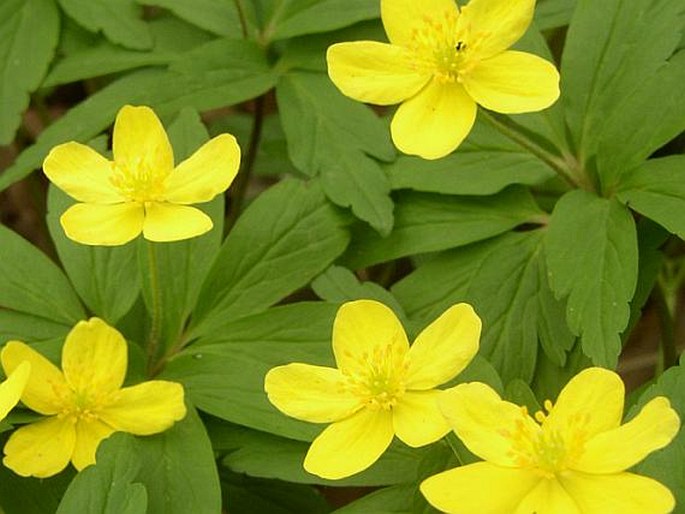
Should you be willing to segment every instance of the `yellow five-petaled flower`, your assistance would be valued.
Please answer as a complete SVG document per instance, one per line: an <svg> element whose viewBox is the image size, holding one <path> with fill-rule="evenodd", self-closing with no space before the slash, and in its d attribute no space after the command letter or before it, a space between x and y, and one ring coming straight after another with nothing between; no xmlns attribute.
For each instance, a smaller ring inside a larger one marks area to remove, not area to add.
<svg viewBox="0 0 685 514"><path fill-rule="evenodd" d="M538 412L533 419L524 408L502 400L495 391L480 383L461 384L445 392L439 401L441 409L457 434L470 450L485 461L453 469L429 478L421 484L421 490L431 504L442 511L454 514L666 514L674 509L674 497L667 488L655 480L626 471L652 452L665 446L674 438L680 428L680 419L665 397L654 398L631 420L621 426L624 403L624 385L617 373L599 368L589 368L576 375L561 392L555 405L545 402L546 413Z"/></svg>
<svg viewBox="0 0 685 514"><path fill-rule="evenodd" d="M3 368L10 376L26 362L30 362L31 373L20 400L28 407L48 417L15 430L4 447L5 456L3 463L18 474L24 476L48 477L60 472L71 461L78 470L94 463L97 448L101 440L118 430L138 435L149 435L164 431L186 415L183 387L179 383L157 380L122 388L127 369L127 346L122 334L98 318L76 324L67 336L62 351L62 371L40 354L24 343L17 341L9 341L0 354Z"/></svg>
<svg viewBox="0 0 685 514"><path fill-rule="evenodd" d="M222 134L210 140L190 157L174 168L174 155L163 125L149 107L124 106L119 112L115 121L113 139L113 161L108 160L86 145L70 142L57 146L51 150L43 164L44 172L53 183L80 203L71 206L59 219L68 237L80 243L90 245L122 245L142 234L148 240L160 242L182 240L200 235L212 229L212 221L205 213L189 204L208 202L229 187L237 173L240 159L240 150L234 137L228 134Z"/></svg>
<svg viewBox="0 0 685 514"><path fill-rule="evenodd" d="M472 0L462 9L452 0L381 0L382 21L390 44L368 41L335 44L329 48L327 56L329 77L344 94L356 100L381 105L401 104L394 116L391 127L393 141L402 152L430 159L440 158L454 150L469 133L474 122L478 104L490 110L503 113L520 113L542 110L555 102L559 95L559 75L554 65L540 57L524 52L506 50L525 33L533 18L536 0Z"/></svg>
<svg viewBox="0 0 685 514"><path fill-rule="evenodd" d="M376 301L360 300L343 304L336 315L333 327L332 343L337 369L298 363L272 368L265 377L265 388L269 399L279 410L295 418L316 423L331 423L313 442L305 458L304 467L309 472L328 479L340 479L362 471L375 462L390 444L395 434L405 443L413 447L423 446L439 439L449 432L449 426L439 411L436 400L441 391L435 388L452 379L466 367L478 350L481 322L469 304L459 304L452 307L421 332L411 347L401 324L391 309Z"/></svg>

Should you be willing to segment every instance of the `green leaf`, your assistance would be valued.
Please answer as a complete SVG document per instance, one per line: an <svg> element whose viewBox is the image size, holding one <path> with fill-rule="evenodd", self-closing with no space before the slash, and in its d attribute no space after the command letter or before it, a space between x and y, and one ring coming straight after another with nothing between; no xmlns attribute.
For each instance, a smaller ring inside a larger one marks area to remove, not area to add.
<svg viewBox="0 0 685 514"><path fill-rule="evenodd" d="M600 198L578 189L563 196L556 206L551 218L545 246L550 282L556 297L568 297L567 310L567 321L573 333L582 338L582 348L595 364L611 368L616 366L621 347L620 333L626 328L630 314L629 303L635 291L638 271L638 250L635 224L630 212L616 200Z"/></svg>
<svg viewBox="0 0 685 514"><path fill-rule="evenodd" d="M152 47L153 41L148 25L141 19L142 9L136 4L135 0L58 0L60 5L68 15L85 28L92 32L102 31L105 36L114 43L130 48L140 50L145 50Z"/></svg>
<svg viewBox="0 0 685 514"><path fill-rule="evenodd" d="M395 227L388 237L382 238L375 232L362 226L356 230L351 244L343 259L343 263L352 270L405 256L447 249L486 239L509 230L523 223L535 221L542 213L528 192L520 188L509 188L498 194L487 197L462 197L403 191L396 195L395 216Z"/></svg>
<svg viewBox="0 0 685 514"><path fill-rule="evenodd" d="M533 376L540 342L545 350L556 362L563 363L567 352L572 346L574 339L564 321L563 305L554 300L548 286L542 251L543 235L541 231L508 234L495 240L444 253L422 266L395 285L392 290L413 321L424 325L435 319L451 305L461 302L471 303L483 322L480 353L494 365L505 383L517 378L530 381Z"/></svg>
<svg viewBox="0 0 685 514"><path fill-rule="evenodd" d="M286 0L274 10L274 13L264 31L265 40L273 40L284 39L305 34L323 32L341 28L361 21L380 17L380 6L376 0Z"/></svg>
<svg viewBox="0 0 685 514"><path fill-rule="evenodd" d="M329 204L315 182L305 183L295 180L286 180L260 195L243 213L225 241L220 253L202 288L191 326L192 337L210 333L227 321L264 310L294 291L308 284L310 280L327 268L345 249L349 240L345 217Z"/></svg>
<svg viewBox="0 0 685 514"><path fill-rule="evenodd" d="M685 95L681 94L685 81L685 50L682 50L641 83L640 87L624 100L616 109L612 110L600 137L597 162L604 191L612 191L617 187L624 188L622 182L625 174L640 164L653 153L685 130Z"/></svg>
<svg viewBox="0 0 685 514"><path fill-rule="evenodd" d="M48 194L48 205L47 224L61 261L72 284L85 304L91 312L112 324L116 324L129 310L140 293L140 283L136 257L135 245L127 245L116 247L102 247L82 245L67 238L59 221L60 217L75 201L51 184Z"/></svg>
<svg viewBox="0 0 685 514"><path fill-rule="evenodd" d="M138 258L143 279L143 291L148 311L152 312L152 297L150 267L150 252L154 253L160 285L160 308L162 319L161 340L168 346L178 342L188 317L195 304L202 284L220 249L223 231L224 195L219 195L212 202L195 206L211 217L214 227L207 233L189 240L165 243L153 243L139 239ZM191 155L208 140L208 134L197 112L190 108L185 108L168 128L168 133L175 155L175 162L179 163Z"/></svg>
<svg viewBox="0 0 685 514"><path fill-rule="evenodd" d="M59 30L59 14L53 0L4 0L0 4L0 146L10 144L22 120L21 115L29 104L29 94L38 88L46 72L58 42Z"/></svg>
<svg viewBox="0 0 685 514"><path fill-rule="evenodd" d="M80 320L85 318L85 314L77 296L62 271L39 250L14 232L4 226L0 226L0 305L3 310L9 310L62 324L70 327Z"/></svg>
<svg viewBox="0 0 685 514"><path fill-rule="evenodd" d="M370 513L379 514L415 514L411 507L413 503L416 492L416 484L404 484L382 489L371 493L355 501L348 505L334 511L334 514L366 514Z"/></svg>
<svg viewBox="0 0 685 514"><path fill-rule="evenodd" d="M334 365L330 340L333 321L337 308L336 304L318 303L298 303L269 309L265 312L233 321L226 320L219 328L212 330L169 362L163 374L164 378L182 382L189 396L199 409L228 421L290 438L309 441L318 433L320 427L287 417L270 404L264 392L264 376L271 367L297 361L322 365Z"/></svg>
<svg viewBox="0 0 685 514"><path fill-rule="evenodd" d="M55 64L41 86L48 87L146 66L166 65L178 59L179 55L209 40L210 36L205 32L172 16L166 16L149 23L155 43L151 51L130 50L114 44L104 39L85 45L78 51L70 52Z"/></svg>
<svg viewBox="0 0 685 514"><path fill-rule="evenodd" d="M379 285L370 281L360 282L351 270L338 266L332 266L312 282L311 286L314 292L324 301L338 303L362 299L372 299L380 302L391 308L399 319L406 325L406 315L402 307L395 297L390 292Z"/></svg>
<svg viewBox="0 0 685 514"><path fill-rule="evenodd" d="M36 143L20 154L15 163L0 176L0 191L19 180L38 167L51 148L68 140L88 141L112 123L118 110L125 104L150 105L162 118L176 113L185 107L192 107L200 111L236 104L262 94L273 86L275 78L268 66L264 53L253 44L241 41L217 40L181 56L171 70L150 69L132 73L114 82L72 109L41 133Z"/></svg>
<svg viewBox="0 0 685 514"><path fill-rule="evenodd" d="M222 477L224 481L225 494L228 499L231 514L325 514L330 512L330 507L320 492L312 487L273 480L258 479L237 475L233 475L229 477Z"/></svg>
<svg viewBox="0 0 685 514"><path fill-rule="evenodd" d="M536 24L540 30L545 30L564 26L569 24L576 4L577 0L545 0L538 3L535 13L535 18Z"/></svg>
<svg viewBox="0 0 685 514"><path fill-rule="evenodd" d="M136 0L139 4L159 6L168 9L180 18L205 30L221 36L236 38L242 37L240 20L235 0L194 0L190 2L186 0Z"/></svg>
<svg viewBox="0 0 685 514"><path fill-rule="evenodd" d="M415 157L403 156L385 167L393 189L410 189L419 191L459 195L490 195L496 193L513 184L537 185L553 177L554 173L549 167L526 150L497 131L490 125L482 121L477 123L467 139L455 152L444 158L436 160L426 160Z"/></svg>
<svg viewBox="0 0 685 514"><path fill-rule="evenodd" d="M676 498L676 509L672 512L679 514L685 513L685 483L682 479L685 474L685 430L681 430L672 442L665 448L650 454L644 461L636 466L633 471L654 478L669 488ZM681 358L680 365L669 369L659 377L658 381L642 394L637 405L632 409L628 417L635 415L642 406L655 397L664 396L668 398L672 406L679 416L681 420L685 419L685 361Z"/></svg>
<svg viewBox="0 0 685 514"><path fill-rule="evenodd" d="M193 407L188 405L188 412L185 418L163 433L138 439L139 445L138 454L141 467L136 480L144 485L148 494L148 513L183 514L217 514L221 509L221 494L218 475L210 442L201 420Z"/></svg>
<svg viewBox="0 0 685 514"><path fill-rule="evenodd" d="M32 477L21 477L4 466L0 466L0 504L3 514L37 514L54 513L57 509L60 502L75 473L71 470L67 470L53 477L40 479ZM1 442L4 446L5 439Z"/></svg>
<svg viewBox="0 0 685 514"><path fill-rule="evenodd" d="M351 207L354 214L370 224L381 234L387 235L392 228L393 220L392 213L393 205L389 196L390 185L380 166L371 156L388 160L394 158L394 150L390 142L387 127L366 107L343 96L324 74L304 73L290 73L280 80L277 89L277 95L281 118L288 143L290 157L298 169L311 176L320 174L324 191L333 202L343 207Z"/></svg>
<svg viewBox="0 0 685 514"><path fill-rule="evenodd" d="M595 153L600 134L607 119L607 113L617 112L624 100L643 84L648 77L652 77L676 49L681 37L685 13L681 2L665 0L579 0L568 33L562 59L562 96L567 109L568 124L583 164ZM635 127L642 124L642 119L634 121Z"/></svg>
<svg viewBox="0 0 685 514"><path fill-rule="evenodd" d="M677 155L648 161L625 176L622 182L618 197L625 205L658 223L681 238L685 240L685 219L683 215L685 211L685 156Z"/></svg>
<svg viewBox="0 0 685 514"><path fill-rule="evenodd" d="M132 436L122 433L117 433L108 438L99 445L97 452L97 465L88 467L78 474L68 488L57 510L57 514L74 514L85 512L92 514L145 514L147 510L147 491L143 485L135 481L140 470L141 464L138 454L138 444Z"/></svg>

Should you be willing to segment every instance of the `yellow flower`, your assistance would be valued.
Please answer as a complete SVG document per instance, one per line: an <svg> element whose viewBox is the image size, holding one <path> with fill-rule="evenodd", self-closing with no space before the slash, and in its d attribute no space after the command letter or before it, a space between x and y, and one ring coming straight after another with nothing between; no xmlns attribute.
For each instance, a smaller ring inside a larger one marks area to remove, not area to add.
<svg viewBox="0 0 685 514"><path fill-rule="evenodd" d="M12 408L18 403L24 390L30 374L31 366L29 362L26 361L19 364L13 372L9 374L7 378L0 386L0 420L4 419Z"/></svg>
<svg viewBox="0 0 685 514"><path fill-rule="evenodd" d="M525 33L533 18L535 0L472 0L461 9L451 0L381 0L381 16L390 44L368 41L335 44L329 48L327 56L329 77L344 94L359 101L382 105L401 103L392 121L391 130L394 143L402 152L432 159L443 157L455 149L469 133L474 122L478 104L490 110L503 113L520 113L542 110L555 102L559 95L559 75L553 64L532 54L506 50Z"/></svg>
<svg viewBox="0 0 685 514"><path fill-rule="evenodd" d="M423 446L439 439L449 432L449 427L438 409L436 400L441 391L434 388L453 378L466 367L478 350L481 322L469 304L459 304L450 308L422 332L410 348L404 329L392 310L380 303L368 299L343 303L336 316L333 327L332 344L338 369L298 363L272 368L265 377L265 389L271 402L284 413L295 418L316 423L332 423L312 442L303 465L308 472L329 479L340 479L364 470L374 463L390 444L395 434L405 443L413 447Z"/></svg>
<svg viewBox="0 0 685 514"><path fill-rule="evenodd" d="M208 202L229 187L239 169L240 150L234 137L228 134L219 135L205 144L190 157L175 167L173 152L163 127L154 112L148 107L124 106L119 112L115 121L113 137L113 161L109 161L89 147L75 142L68 142L52 149L43 163L44 172L53 183L79 202L68 209L59 219L68 237L77 242L90 245L123 245L142 233L145 238L152 241L175 241L198 236L210 230L213 224L208 215L188 204Z"/></svg>
<svg viewBox="0 0 685 514"><path fill-rule="evenodd" d="M445 392L439 403L451 426L469 449L485 461L450 470L429 478L421 484L421 490L431 504L444 512L463 514L667 514L674 508L674 497L667 488L655 480L625 471L653 452L669 444L679 430L680 420L665 397L654 398L630 421L622 425L624 386L617 373L599 368L589 368L576 375L560 393L556 405L546 402L547 415L539 411L533 420L523 407L504 401L488 386L478 383L461 384Z"/></svg>
<svg viewBox="0 0 685 514"><path fill-rule="evenodd" d="M49 477L59 472L71 462L79 470L95 462L95 455L99 442L117 430L138 435L149 435L164 431L185 416L184 393L181 384L165 381L149 381L134 386L122 388L127 368L127 346L122 334L98 318L92 318L88 321L80 321L68 334L62 350L62 371L27 345L18 341L9 341L0 355L4 370L10 374L24 361L30 361L32 371L21 399L27 407L48 417L19 429L12 434L4 448L4 465L23 476Z"/></svg>

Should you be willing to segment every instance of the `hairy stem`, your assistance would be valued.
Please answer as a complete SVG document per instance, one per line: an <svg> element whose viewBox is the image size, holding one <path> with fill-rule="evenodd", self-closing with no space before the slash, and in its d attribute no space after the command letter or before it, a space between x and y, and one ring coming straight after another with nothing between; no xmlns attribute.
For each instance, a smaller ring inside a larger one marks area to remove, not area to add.
<svg viewBox="0 0 685 514"><path fill-rule="evenodd" d="M147 359L148 371L152 371L155 366L156 359L159 348L159 341L161 334L162 310L161 293L157 257L155 243L146 240L147 250L151 296L151 314L152 318L149 336L147 343Z"/></svg>

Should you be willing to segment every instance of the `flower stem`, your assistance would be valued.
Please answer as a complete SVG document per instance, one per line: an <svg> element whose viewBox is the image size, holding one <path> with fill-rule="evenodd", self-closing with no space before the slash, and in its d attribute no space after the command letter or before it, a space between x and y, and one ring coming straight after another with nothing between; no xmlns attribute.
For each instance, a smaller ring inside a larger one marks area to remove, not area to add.
<svg viewBox="0 0 685 514"><path fill-rule="evenodd" d="M558 174L566 183L575 188L579 187L579 183L572 175L563 159L549 152L520 132L507 125L485 110L481 109L479 114L501 133L524 148L544 162Z"/></svg>
<svg viewBox="0 0 685 514"><path fill-rule="evenodd" d="M248 28L246 16L245 9L243 5L242 0L234 0L239 18L243 39L248 39Z"/></svg>
<svg viewBox="0 0 685 514"><path fill-rule="evenodd" d="M660 281L658 281L653 291L653 296L656 306L658 314L661 332L661 348L663 369L667 369L678 364L678 355L675 338L673 314L666 296L666 289Z"/></svg>
<svg viewBox="0 0 685 514"><path fill-rule="evenodd" d="M462 444L459 440L455 432L451 431L446 435L445 440L447 444L452 451L458 461L460 466L463 466L464 464L460 451L460 448Z"/></svg>
<svg viewBox="0 0 685 514"><path fill-rule="evenodd" d="M260 96L254 99L254 116L252 130L248 149L238 174L230 190L230 201L229 212L226 218L224 232L227 233L235 223L238 217L243 204L249 181L256 159L261 139L265 106L265 100L264 96Z"/></svg>
<svg viewBox="0 0 685 514"><path fill-rule="evenodd" d="M151 293L151 314L152 318L149 336L147 343L147 360L148 370L152 370L155 366L155 362L159 348L159 342L161 334L162 312L162 306L158 264L155 243L146 240L148 261L150 287Z"/></svg>

